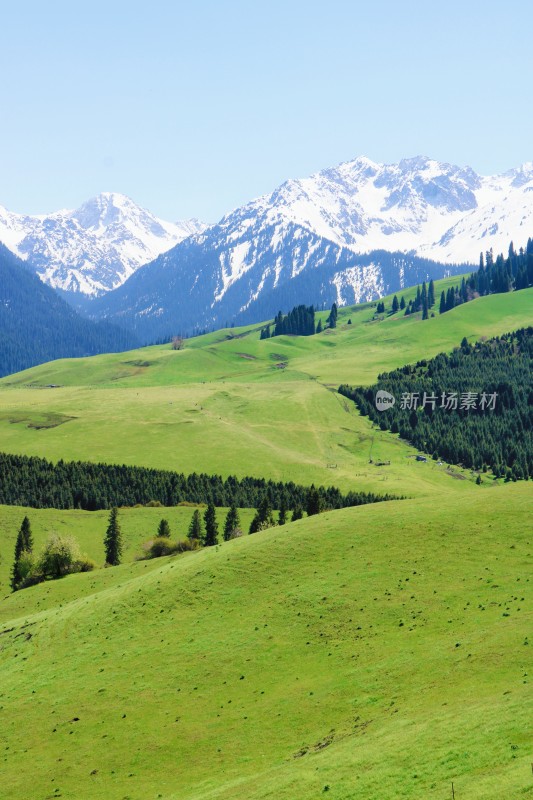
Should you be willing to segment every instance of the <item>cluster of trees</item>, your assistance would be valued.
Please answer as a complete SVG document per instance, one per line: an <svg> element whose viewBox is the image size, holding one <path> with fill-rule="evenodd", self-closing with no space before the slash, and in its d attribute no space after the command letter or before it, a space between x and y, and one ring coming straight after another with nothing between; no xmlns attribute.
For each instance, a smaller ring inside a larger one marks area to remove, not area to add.
<svg viewBox="0 0 533 800"><path fill-rule="evenodd" d="M300 305L295 307L286 315L279 311L273 322L273 331L271 332L269 325L262 329L260 338L263 339L281 335L294 335L307 336L315 334L315 310L313 306Z"/></svg>
<svg viewBox="0 0 533 800"><path fill-rule="evenodd" d="M33 538L29 518L25 515L17 536L11 578L11 589L15 591L47 580L56 579L68 574L92 570L97 565L85 556L81 556L78 545L71 537L54 534L49 538L40 557L36 559L33 552ZM187 541L170 542L171 532L168 520L164 518L159 521L156 537L145 544L145 557L150 558L217 545L219 540L219 527L215 506L211 501L202 515L198 508L193 511L187 534ZM121 563L123 552L123 536L118 514L118 510L115 506L110 513L104 538L105 558L106 566L117 566ZM250 534L288 522L288 509L283 496L276 521L269 494L265 492L259 504L249 530ZM238 507L232 503L225 518L222 535L224 542L243 536ZM324 496L313 484L307 494L307 515L311 516L324 510ZM292 513L291 522L303 518L303 510L299 505Z"/></svg>
<svg viewBox="0 0 533 800"><path fill-rule="evenodd" d="M98 510L122 506L146 505L153 501L169 507L185 502L223 507L257 508L266 493L273 508L285 507L292 510L306 507L309 488L292 482L277 482L263 478L230 476L224 479L219 475L195 473L186 476L182 473L122 465L60 461L55 465L43 458L0 453L0 504L42 508ZM350 492L343 495L337 487L321 487L317 488L325 508L334 509L398 498L388 494L380 495L364 492Z"/></svg>
<svg viewBox="0 0 533 800"><path fill-rule="evenodd" d="M90 571L95 568L96 564L86 557L81 555L78 545L72 537L52 533L39 556L34 555L32 531L29 518L25 515L18 533L15 546L14 562L11 575L11 589L15 591L45 581L59 578L67 574Z"/></svg>
<svg viewBox="0 0 533 800"><path fill-rule="evenodd" d="M402 295L399 301L398 296L394 295L391 306L390 314L395 314L401 309L406 316L422 311L422 315L423 319L428 319L431 308L435 305L435 298L434 281L430 280L428 285L425 281L422 284L417 286L417 292L415 298L410 300L406 303L404 296ZM385 301L378 301L376 309L376 314L382 314L386 313Z"/></svg>
<svg viewBox="0 0 533 800"><path fill-rule="evenodd" d="M261 329L260 338L261 340L275 337L281 335L296 335L307 336L322 332L324 327L320 318L315 329L315 310L314 306L298 305L300 306L294 307L285 317L280 310L272 323L272 331L270 323ZM327 319L327 325L331 328L336 328L337 324L338 310L337 305L334 301L331 308L330 313Z"/></svg>
<svg viewBox="0 0 533 800"><path fill-rule="evenodd" d="M443 353L430 360L425 360L379 376L377 385L366 388L340 387L339 392L356 402L362 414L368 416L384 430L390 430L436 458L477 470L491 468L496 477L504 477L510 480L533 478L533 328L530 327L470 346L465 338L450 356ZM385 411L377 411L374 401L376 392L380 388L395 396L396 404ZM470 392L475 396L475 403L461 408L461 399ZM496 395L493 410L480 398L484 392L486 397ZM457 395L457 404L448 400L451 394ZM402 397L409 397L409 403L402 403Z"/></svg>
<svg viewBox="0 0 533 800"><path fill-rule="evenodd" d="M440 313L444 313L463 303L467 302L479 296L509 292L513 290L520 290L533 286L533 239L529 238L525 249L521 247L519 251L515 250L513 243L510 244L507 257L500 253L495 260L492 249L486 252L485 257L481 252L479 267L477 271L470 274L468 278L463 278L460 284L441 293L440 302Z"/></svg>
<svg viewBox="0 0 533 800"><path fill-rule="evenodd" d="M460 283L441 292L438 313L442 314L477 297L527 288L533 285L533 239L529 238L525 249L521 248L517 253L512 242L510 245L507 258L502 253L494 259L492 249L485 254L481 253L479 268L468 277L463 277ZM417 293L415 298L406 302L402 295L400 302L395 294L392 303L391 314L403 309L406 316L422 311L422 319L427 319L435 303L434 281L430 279L429 284L423 283L417 286ZM384 301L378 301L376 314L384 314L386 310Z"/></svg>
<svg viewBox="0 0 533 800"><path fill-rule="evenodd" d="M423 281L422 286L418 285L416 295L414 299L409 301L406 306L403 296L402 298L405 316L422 311L422 319L428 319L430 310L435 304L435 298L434 283L431 279L428 285Z"/></svg>

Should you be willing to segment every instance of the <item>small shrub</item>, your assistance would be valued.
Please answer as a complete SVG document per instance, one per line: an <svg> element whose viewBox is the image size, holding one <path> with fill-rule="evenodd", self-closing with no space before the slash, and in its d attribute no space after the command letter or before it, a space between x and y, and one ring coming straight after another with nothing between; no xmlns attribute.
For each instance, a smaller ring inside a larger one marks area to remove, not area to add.
<svg viewBox="0 0 533 800"><path fill-rule="evenodd" d="M161 502L157 500L150 500L149 502L145 504L145 507L156 507L158 508L163 507Z"/></svg>
<svg viewBox="0 0 533 800"><path fill-rule="evenodd" d="M74 563L81 560L81 556L78 545L71 537L53 534L48 540L42 553L38 563L38 570L43 574L45 578L59 578L71 572Z"/></svg>
<svg viewBox="0 0 533 800"><path fill-rule="evenodd" d="M97 564L86 556L80 554L79 547L76 541L70 537L54 534L47 541L39 559L35 559L32 553L24 552L19 561L19 568L21 579L16 588L20 589L27 588L47 580L52 580L60 578L68 574L91 571L97 568Z"/></svg>
<svg viewBox="0 0 533 800"><path fill-rule="evenodd" d="M196 541L186 540L181 540L173 542L165 537L156 537L155 539L149 540L143 544L143 555L139 558L144 559L149 559L161 557L198 549L199 546Z"/></svg>
<svg viewBox="0 0 533 800"><path fill-rule="evenodd" d="M98 564L87 556L83 556L74 562L70 571L71 573L78 572L83 573L92 571L98 568Z"/></svg>
<svg viewBox="0 0 533 800"><path fill-rule="evenodd" d="M260 532L268 529L277 526L277 523L272 519L268 519L261 522L259 523L257 528L257 532Z"/></svg>
<svg viewBox="0 0 533 800"><path fill-rule="evenodd" d="M230 532L229 536L229 540L230 540L242 537L244 534L243 530L240 528L235 528Z"/></svg>

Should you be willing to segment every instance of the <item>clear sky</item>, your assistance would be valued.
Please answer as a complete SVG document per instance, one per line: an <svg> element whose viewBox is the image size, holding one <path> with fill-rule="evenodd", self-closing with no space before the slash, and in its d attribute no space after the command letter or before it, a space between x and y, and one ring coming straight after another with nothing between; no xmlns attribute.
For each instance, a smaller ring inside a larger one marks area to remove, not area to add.
<svg viewBox="0 0 533 800"><path fill-rule="evenodd" d="M524 0L448 0L439 4L430 0L305 0L192 0L188 2L100 0L85 3L33 0L17 3L0 0L0 203L15 212L42 213L76 205L101 191L119 191L167 220L194 216L214 222L232 208L273 189L286 178L302 176L363 154L383 163L421 154L454 163L468 164L484 175L499 172L533 159L531 84L533 76L533 4Z"/></svg>

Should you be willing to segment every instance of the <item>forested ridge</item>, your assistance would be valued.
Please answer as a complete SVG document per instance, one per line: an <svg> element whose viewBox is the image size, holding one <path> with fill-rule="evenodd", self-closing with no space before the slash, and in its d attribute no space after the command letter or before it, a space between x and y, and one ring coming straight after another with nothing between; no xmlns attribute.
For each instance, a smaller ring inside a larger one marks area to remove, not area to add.
<svg viewBox="0 0 533 800"><path fill-rule="evenodd" d="M29 271L26 265L0 243L0 377L16 372L47 361L65 357L74 357L126 350L136 347L138 343L134 335L105 322L94 322L82 317L34 274Z"/></svg>
<svg viewBox="0 0 533 800"><path fill-rule="evenodd" d="M277 509L284 507L293 510L307 506L309 492L318 493L322 509L334 509L394 499L394 495L357 492L343 494L336 487L307 487L291 482L279 482L252 477L239 478L232 476L225 479L218 475L195 473L186 476L182 473L138 467L97 463L60 461L55 465L42 458L0 453L0 504L42 508L95 510L157 502L164 506L174 506L181 502L202 503L223 507L256 508L266 496L271 507Z"/></svg>
<svg viewBox="0 0 533 800"><path fill-rule="evenodd" d="M496 476L514 480L533 478L533 328L529 327L472 345L463 339L462 345L450 354L442 353L430 360L425 360L379 376L376 384L366 388L343 385L338 391L355 402L363 415L368 416L384 430L391 430L425 452L450 462L478 470L492 469ZM380 412L375 405L376 392L383 390L393 395L396 402L391 408Z"/></svg>

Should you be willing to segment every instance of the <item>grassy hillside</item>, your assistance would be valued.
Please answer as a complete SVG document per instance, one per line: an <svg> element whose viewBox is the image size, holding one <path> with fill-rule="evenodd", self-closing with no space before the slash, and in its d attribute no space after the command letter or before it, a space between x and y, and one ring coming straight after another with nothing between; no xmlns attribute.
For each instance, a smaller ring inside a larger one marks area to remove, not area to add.
<svg viewBox="0 0 533 800"><path fill-rule="evenodd" d="M52 509L31 509L0 505L0 598L8 594L16 537L24 516L28 515L32 528L35 553L40 551L48 537L54 533L71 536L79 543L82 553L87 555L99 565L103 565L105 558L103 541L108 522L109 511L88 512L79 510L63 511ZM157 528L162 517L168 520L173 540L186 538L188 529L195 506L179 506L170 508L131 508L119 510L119 520L123 536L124 551L123 555L124 561L131 562L142 553L142 544L157 535ZM239 511L242 529L247 533L254 514L252 509L243 509ZM217 508L217 519L221 533L228 509ZM206 508L199 506L202 515Z"/></svg>
<svg viewBox="0 0 533 800"><path fill-rule="evenodd" d="M423 322L419 318L397 315L374 321L375 308L366 305L340 311L338 328L313 337L282 337L260 342L258 328L212 334L188 342L184 351L172 351L168 346L154 347L129 353L55 362L0 381L0 436L3 449L51 458L100 460L190 471L247 474L366 490L411 494L448 489L453 480L434 465L413 465L408 457L415 453L393 437L377 431L334 391L341 382L371 383L381 371L455 347L466 334L471 340L519 327L530 322L533 294L531 290L482 298ZM388 468L369 465L370 456L375 461L392 461Z"/></svg>
<svg viewBox="0 0 533 800"><path fill-rule="evenodd" d="M457 798L502 800L533 796L531 769L531 575L530 486L518 484L482 490L457 512L456 501L404 501L330 513L198 553L81 575L20 592L0 603L0 676L2 797L115 799L220 800L241 797L253 800L305 800L321 796L373 800L450 798L453 780Z"/></svg>
<svg viewBox="0 0 533 800"><path fill-rule="evenodd" d="M496 335L531 323L533 290L483 298L427 321L399 315L376 319L372 304L340 310L337 329L314 337L259 340L259 326L219 332L188 341L184 352L157 346L125 354L50 363L0 381L0 449L59 459L87 459L213 473L260 476L408 495L408 499L327 513L199 552L145 562L131 561L164 515L176 537L185 534L191 508L121 510L127 563L6 594L15 537L24 513L30 513L37 549L51 531L70 532L99 564L108 512L44 511L0 507L0 767L2 800L65 798L69 800L311 800L322 796L338 800L445 800L454 781L456 800L533 798L531 767L532 561L530 484L499 484L486 475L479 487L467 471L413 459L415 451L389 433L379 431L335 390L340 383L371 384L379 372L453 348L462 339ZM250 510L240 513L244 528L251 519Z"/></svg>

